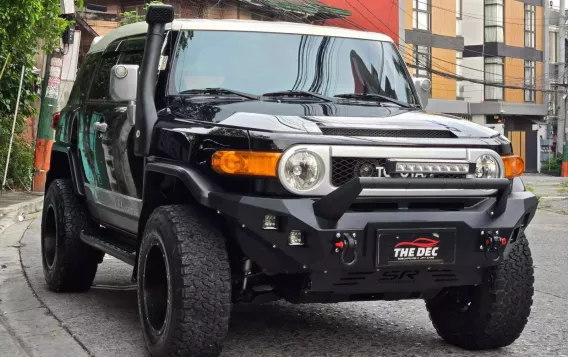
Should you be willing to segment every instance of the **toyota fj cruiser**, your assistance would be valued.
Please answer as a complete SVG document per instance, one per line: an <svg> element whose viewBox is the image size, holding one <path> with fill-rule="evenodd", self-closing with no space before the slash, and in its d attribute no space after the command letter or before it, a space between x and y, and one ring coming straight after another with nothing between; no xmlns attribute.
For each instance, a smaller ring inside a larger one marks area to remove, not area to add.
<svg viewBox="0 0 568 357"><path fill-rule="evenodd" d="M47 180L41 234L43 267L48 287L55 291L88 291L105 253L133 265L133 280L137 282L139 312L145 341L152 356L219 356L227 333L232 303L285 300L295 303L414 299L424 299L435 329L449 343L467 349L490 349L510 345L521 335L531 311L534 278L531 255L524 231L536 212L537 199L525 189L520 177L525 167L521 158L513 154L511 141L489 128L449 116L424 113L430 81L412 79L393 41L383 34L301 24L221 20L175 20L171 6L157 5L148 9L146 22L119 27L93 44L81 68L67 105L53 120L58 123Z"/></svg>

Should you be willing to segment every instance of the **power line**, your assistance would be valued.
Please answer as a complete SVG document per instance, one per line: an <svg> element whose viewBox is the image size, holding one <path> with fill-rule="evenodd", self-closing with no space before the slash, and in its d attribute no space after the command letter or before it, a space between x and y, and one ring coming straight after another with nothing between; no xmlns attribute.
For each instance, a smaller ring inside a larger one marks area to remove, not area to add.
<svg viewBox="0 0 568 357"><path fill-rule="evenodd" d="M463 69L466 69L478 72L485 74L491 74L511 79L514 81L523 81L527 80L523 77L520 77L506 76L503 74L492 72L488 72L484 70L477 69L475 68L462 65L459 65L456 63L439 58L430 55L430 57L435 59L439 61L454 65ZM545 79L544 75L543 77L535 77L535 79ZM445 69L439 65L438 64L438 68ZM553 81L553 79L549 79L548 81Z"/></svg>
<svg viewBox="0 0 568 357"><path fill-rule="evenodd" d="M408 13L404 8L399 5L398 5L394 2L397 0L391 0L391 3L395 6L396 6L401 10L407 15L411 17L412 19L417 21L418 24L423 25L422 23L418 22L418 18L417 20L413 15ZM469 52L482 55L483 56L485 56L485 54L486 53L473 50L468 50L468 52ZM440 38L453 45L453 43L449 40L443 37ZM379 21L383 22L380 19L375 16ZM361 4L359 1L360 0L355 0L357 1ZM371 12L370 11L365 7L367 10L367 11ZM521 66L517 66L515 67L519 67ZM503 29L504 31L504 26Z"/></svg>
<svg viewBox="0 0 568 357"><path fill-rule="evenodd" d="M444 72L433 69L430 69L431 73L439 75L448 78L456 79L462 81L466 81L474 83L481 84L488 86L498 87L510 89L516 89L527 90L552 93L557 93L558 91L542 89L538 89L531 87L525 87L509 85L497 83L487 83L486 81L473 79ZM423 67L407 62L407 64L409 67L421 69L428 71L427 67Z"/></svg>
<svg viewBox="0 0 568 357"><path fill-rule="evenodd" d="M521 23L505 21L507 18L503 16L504 17L496 17L490 16L478 17L473 15L477 15L478 14L465 13L462 11L459 13L463 16L475 19L481 20L490 19L499 20L503 20L503 24L521 25L525 26L525 22ZM457 15L457 11L456 11L438 6L433 5L423 1L417 0L418 3L429 5L431 8L435 8L452 13ZM544 24L540 25L536 25L535 23L535 26L540 27L548 27ZM511 19L516 19L514 18L508 18Z"/></svg>
<svg viewBox="0 0 568 357"><path fill-rule="evenodd" d="M478 83L490 86L493 86L493 83L488 83L482 80L482 81L475 79L469 79L465 77L461 76L457 76L450 73L439 71L433 69L429 69L426 67L421 67L419 68L431 73L438 72L437 75L451 76L456 77L453 79L462 78L459 80L466 80L474 83ZM398 38L403 42L405 42L399 35L392 30L390 28L387 24L375 15L362 3L358 0L355 0L367 11L372 15L388 29ZM343 0L348 4L356 11L368 21L372 23L371 21L356 8L352 5L346 0ZM539 90L531 88L524 87L510 86L515 88L513 89L522 89ZM409 15L406 11L399 6L395 4L393 0L393 4L402 10ZM542 88L538 91L544 91ZM495 85L496 86L502 86L500 85ZM434 56L430 56L431 58Z"/></svg>

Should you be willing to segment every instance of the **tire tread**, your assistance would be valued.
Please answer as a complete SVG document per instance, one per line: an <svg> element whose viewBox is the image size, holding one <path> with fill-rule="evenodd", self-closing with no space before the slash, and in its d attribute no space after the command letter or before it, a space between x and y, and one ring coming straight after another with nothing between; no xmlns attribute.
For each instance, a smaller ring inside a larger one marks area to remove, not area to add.
<svg viewBox="0 0 568 357"><path fill-rule="evenodd" d="M489 271L490 280L482 284L479 293L481 300L476 306L476 310L466 315L453 314L448 311L443 301L436 298L426 302L430 318L438 334L449 343L468 350L479 350L500 348L510 345L519 338L528 321L533 301L534 289L534 267L528 241L523 234L515 244L507 259Z"/></svg>
<svg viewBox="0 0 568 357"><path fill-rule="evenodd" d="M173 332L171 342L165 356L189 356L210 357L220 355L228 330L231 302L231 277L227 250L222 236L215 227L206 220L195 207L186 205L170 205L156 208L145 227L150 228L160 226L164 228L168 227L174 232L171 238L179 255L179 266L173 266L178 270L180 287L179 306L175 306L172 315Z"/></svg>

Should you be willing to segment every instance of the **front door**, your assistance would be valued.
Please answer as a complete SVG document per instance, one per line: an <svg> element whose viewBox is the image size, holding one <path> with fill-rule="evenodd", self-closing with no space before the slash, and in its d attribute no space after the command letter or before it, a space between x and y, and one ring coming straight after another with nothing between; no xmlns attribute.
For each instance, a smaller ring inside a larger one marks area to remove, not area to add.
<svg viewBox="0 0 568 357"><path fill-rule="evenodd" d="M126 113L126 103L114 102L109 95L109 89L111 70L115 64L140 64L143 52L143 41L139 50L133 50L132 46L116 46L127 50L108 52L101 56L96 74L90 89L89 94L85 107L85 116L80 129L82 155L87 161L88 169L86 187L91 210L93 215L104 224L133 233L137 232L141 205L142 168L143 163L142 159L134 156L132 149L132 126L129 122Z"/></svg>

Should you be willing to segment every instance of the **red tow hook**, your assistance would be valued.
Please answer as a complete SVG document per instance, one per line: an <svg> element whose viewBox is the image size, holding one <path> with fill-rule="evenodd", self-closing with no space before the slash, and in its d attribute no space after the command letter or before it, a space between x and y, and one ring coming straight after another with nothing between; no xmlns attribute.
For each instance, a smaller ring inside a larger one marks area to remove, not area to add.
<svg viewBox="0 0 568 357"><path fill-rule="evenodd" d="M356 251L357 241L352 236L347 233L343 233L343 235L338 234L338 235L334 244L334 249L336 253L340 253L340 260L344 265L349 266L353 265L357 260L358 256ZM352 251L353 257L350 262L345 262L345 255ZM355 236L355 234L352 235Z"/></svg>
<svg viewBox="0 0 568 357"><path fill-rule="evenodd" d="M508 241L506 237L501 237L491 232L487 232L485 239L485 253L487 258L495 261L499 260L501 253L501 249L507 245Z"/></svg>

